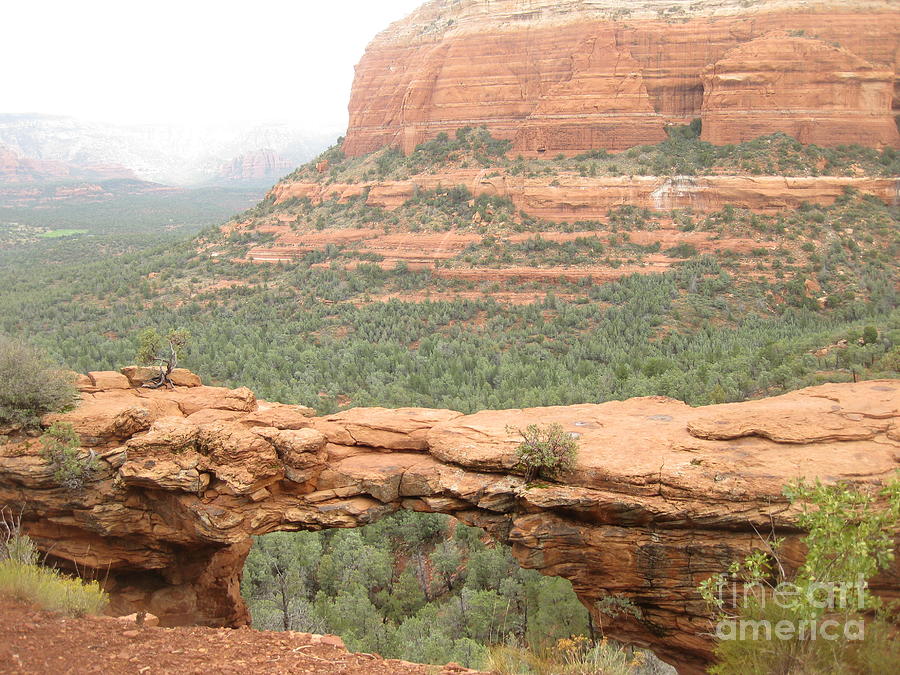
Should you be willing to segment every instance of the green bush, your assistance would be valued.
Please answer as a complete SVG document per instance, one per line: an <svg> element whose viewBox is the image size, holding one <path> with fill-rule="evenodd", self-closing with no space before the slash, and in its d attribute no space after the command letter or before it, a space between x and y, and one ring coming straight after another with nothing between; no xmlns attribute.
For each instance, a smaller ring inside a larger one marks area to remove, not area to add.
<svg viewBox="0 0 900 675"><path fill-rule="evenodd" d="M53 424L41 438L42 449L40 454L50 465L54 472L54 479L60 485L70 490L79 490L83 488L92 471L96 470L96 462L92 455L86 458L82 457L82 450L80 446L80 440L72 425L67 423L58 422Z"/></svg>
<svg viewBox="0 0 900 675"><path fill-rule="evenodd" d="M26 344L0 335L0 426L8 425L26 427L34 427L39 425L41 417L45 414L62 410L74 403L76 392L68 374L54 368L44 355Z"/></svg>
<svg viewBox="0 0 900 675"><path fill-rule="evenodd" d="M664 252L668 257L688 259L698 255L698 251L694 245L684 242L678 244L665 250Z"/></svg>
<svg viewBox="0 0 900 675"><path fill-rule="evenodd" d="M729 569L731 581L744 584L736 607L730 607L723 599L736 591L725 586L729 578L723 574L712 577L699 586L702 597L716 609L718 622L726 622L715 651L719 663L709 671L717 675L766 675L779 672L785 675L900 672L900 644L888 637L896 632L897 607L887 605L868 591L868 581L878 572L889 566L895 555L895 539L900 512L900 479L893 479L877 492L860 490L843 484L828 486L797 481L785 488L785 494L802 509L797 523L808 532L805 541L807 552L804 562L789 581L777 553L783 540L767 543L765 551L759 549Z"/></svg>
<svg viewBox="0 0 900 675"><path fill-rule="evenodd" d="M871 325L868 325L864 328L862 336L864 343L868 345L877 343L879 335L878 331L876 327Z"/></svg>
<svg viewBox="0 0 900 675"><path fill-rule="evenodd" d="M558 422L546 426L530 425L524 430L518 430L524 440L517 448L516 452L519 462L516 468L524 472L526 481L530 481L538 477L553 479L562 472L574 468L578 449L577 441Z"/></svg>
<svg viewBox="0 0 900 675"><path fill-rule="evenodd" d="M0 561L11 561L26 564L37 564L39 557L39 552L29 537L21 532L21 517L8 516L5 507L0 510Z"/></svg>
<svg viewBox="0 0 900 675"><path fill-rule="evenodd" d="M654 672L653 664L656 660L651 653L631 650L605 639L594 642L583 636L561 639L552 647L536 650L525 647L504 644L491 646L488 651L487 664L491 671L503 675L636 675L643 672Z"/></svg>

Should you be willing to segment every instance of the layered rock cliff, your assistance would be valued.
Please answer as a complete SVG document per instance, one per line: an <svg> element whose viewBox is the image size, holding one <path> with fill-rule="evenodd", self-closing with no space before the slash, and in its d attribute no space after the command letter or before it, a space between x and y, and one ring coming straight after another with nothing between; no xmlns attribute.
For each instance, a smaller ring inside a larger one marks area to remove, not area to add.
<svg viewBox="0 0 900 675"><path fill-rule="evenodd" d="M897 126L887 111L891 110L895 75L894 70L886 66L875 66L835 43L829 43L798 34L774 32L753 40L730 51L720 60L703 70L704 98L702 112L705 139L717 144L737 143L778 131L787 133L803 143L830 145L859 143L861 138L867 138L866 145L882 146L896 144Z"/></svg>
<svg viewBox="0 0 900 675"><path fill-rule="evenodd" d="M595 602L610 595L631 599L641 613L603 624L608 635L651 648L686 673L700 672L710 659L709 622L696 585L759 545L758 528L789 536L784 562L792 567L800 558L795 512L782 495L782 484L798 476L871 485L892 476L900 464L900 381L887 380L815 387L768 400L695 409L674 400L655 397L594 405L483 412L467 416L448 410L361 408L317 418L308 409L256 400L250 390L200 386L188 373L180 373L176 389L158 392L137 388L146 373L132 368L126 373L93 373L80 379L83 400L75 411L45 419L70 422L100 464L85 490L71 492L57 485L34 440L13 435L0 446L0 505L21 515L25 530L52 559L98 576L110 590L117 614L146 608L168 625L196 623L236 627L250 620L238 588L251 536L274 531L362 526L401 508L448 513L509 543L521 565L570 579L580 600L595 613ZM517 428L556 421L580 441L577 465L560 483L528 485L514 472ZM900 566L896 565L872 583L877 593L900 596Z"/></svg>
<svg viewBox="0 0 900 675"><path fill-rule="evenodd" d="M424 140L466 126L486 126L494 136L513 140L515 151L575 152L593 148L617 150L663 139L665 124L680 124L702 116L705 140L724 143L774 131L802 134L807 141L830 145L853 143L876 146L900 144L893 118L900 18L895 5L887 0L765 0L749 3L732 0L643 0L627 3L615 0L432 0L374 38L357 68L344 151L357 156L392 143L408 151Z"/></svg>
<svg viewBox="0 0 900 675"><path fill-rule="evenodd" d="M218 178L228 181L249 181L264 179L276 179L289 171L294 166L292 162L271 149L262 149L242 154L221 166Z"/></svg>
<svg viewBox="0 0 900 675"><path fill-rule="evenodd" d="M533 216L556 222L606 218L610 209L628 205L659 211L689 209L701 213L718 211L727 205L765 213L797 208L804 202L826 206L832 204L849 189L873 196L889 204L897 204L900 182L897 178L769 176L649 176L589 177L570 174L554 176L554 180L516 176L504 170L462 170L416 175L407 180L362 182L356 183L282 181L269 192L276 207L292 199L308 199L315 205L332 199L341 202L364 196L366 205L392 210L402 206L420 190L432 190L441 186L464 185L474 196L487 195L511 199L516 208Z"/></svg>

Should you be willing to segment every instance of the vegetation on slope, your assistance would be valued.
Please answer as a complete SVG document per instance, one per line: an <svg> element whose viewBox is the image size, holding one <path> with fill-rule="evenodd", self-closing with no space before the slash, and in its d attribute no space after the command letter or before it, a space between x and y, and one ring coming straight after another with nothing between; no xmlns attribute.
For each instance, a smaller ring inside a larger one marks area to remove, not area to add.
<svg viewBox="0 0 900 675"><path fill-rule="evenodd" d="M352 405L448 407L468 413L479 409L581 403L662 393L695 405L742 400L824 382L897 375L900 370L900 314L897 291L899 210L851 192L830 207L808 206L768 216L726 207L716 214L659 213L627 206L613 211L602 221L553 224L517 212L510 202L451 187L422 192L392 213L366 206L364 198L315 206L302 200L276 206L270 198L242 215L252 226L223 234L215 227L194 241L184 237L196 224L165 233L154 219L131 222L117 212L91 230L82 214L49 222L33 212L0 235L0 333L30 340L76 371L121 367L132 360L142 328L188 329L194 346L183 362L214 384L250 386L263 398L311 405L324 413ZM409 515L355 532L266 536L258 541L248 562L245 588L258 626L341 632L352 648L432 662L484 660L487 643L507 640L539 652L573 633L592 634L584 611L558 583L519 569L506 551L439 517ZM722 148L701 143L686 129L659 145L610 156L598 152L574 158L531 159L506 157L507 146L474 129L424 144L407 159L389 149L351 161L330 149L325 175L309 164L291 175L297 180L345 181L393 178L441 168L496 167L522 176L547 177L563 171L586 175L710 172L895 175L897 158L889 151L802 146L783 136ZM482 236L440 268L644 265L654 255L672 263L664 274L632 275L604 284L587 281L467 281L380 263L380 257L355 246L325 245L290 263L260 266L246 263L247 250L276 238L255 226L286 217L294 231L373 226L410 232L462 230ZM663 229L708 234L711 242L746 236L759 244L743 254L715 244L705 256L692 244L640 244L638 235ZM45 239L37 235L60 225L89 228L87 235ZM536 299L525 305L504 305L492 297L499 292L531 293ZM580 232L571 242L551 241L547 232ZM511 233L533 234L513 241Z"/></svg>
<svg viewBox="0 0 900 675"><path fill-rule="evenodd" d="M855 145L830 147L803 144L787 135L779 133L738 144L717 146L698 139L696 124L683 127L670 127L668 139L655 145L637 146L617 155L598 149L573 156L534 157L510 156L510 142L493 139L485 129L462 128L457 131L454 138L442 133L434 139L419 145L408 157L395 148L385 148L361 157L346 158L340 150L340 142L316 159L287 175L284 180L350 182L406 179L415 174L451 169L502 169L527 178L551 177L566 172L583 176L686 175L722 174L736 175L839 176L894 176L900 174L900 154L893 147L880 150ZM327 169L323 176L315 167L327 161Z"/></svg>

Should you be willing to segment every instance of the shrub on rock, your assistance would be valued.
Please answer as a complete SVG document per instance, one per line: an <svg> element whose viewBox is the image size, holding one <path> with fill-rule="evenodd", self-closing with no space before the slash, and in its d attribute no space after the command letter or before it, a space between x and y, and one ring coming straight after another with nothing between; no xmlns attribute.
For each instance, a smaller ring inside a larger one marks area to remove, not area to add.
<svg viewBox="0 0 900 675"><path fill-rule="evenodd" d="M574 467L578 448L577 442L558 422L549 425L541 426L534 424L530 425L524 430L518 430L524 439L516 451L519 462L516 468L523 471L527 482L539 477L553 479L561 473Z"/></svg>
<svg viewBox="0 0 900 675"><path fill-rule="evenodd" d="M0 426L38 427L42 415L63 410L75 401L76 391L72 383L73 377L67 372L54 368L45 355L23 342L0 336Z"/></svg>
<svg viewBox="0 0 900 675"><path fill-rule="evenodd" d="M79 490L83 488L90 475L96 468L96 462L91 454L84 458L79 438L72 425L67 423L58 422L53 424L41 438L42 449L40 454L50 465L53 470L54 480L60 485L70 490Z"/></svg>

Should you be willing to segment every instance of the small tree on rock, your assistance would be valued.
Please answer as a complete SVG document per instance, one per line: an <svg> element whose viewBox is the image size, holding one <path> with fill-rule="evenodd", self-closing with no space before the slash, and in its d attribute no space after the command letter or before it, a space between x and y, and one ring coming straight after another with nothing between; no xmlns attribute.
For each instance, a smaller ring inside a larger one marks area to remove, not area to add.
<svg viewBox="0 0 900 675"><path fill-rule="evenodd" d="M82 457L83 453L78 435L70 423L55 422L40 439L42 447L41 455L53 470L53 476L58 484L69 490L79 490L83 489L92 472L97 468L94 452L90 452L87 457Z"/></svg>
<svg viewBox="0 0 900 675"><path fill-rule="evenodd" d="M139 337L139 345L136 357L139 364L159 367L158 375L141 385L146 388L157 389L163 387L172 388L171 373L177 367L179 358L186 352L190 338L190 333L182 329L174 330L163 336L151 327L141 333Z"/></svg>

